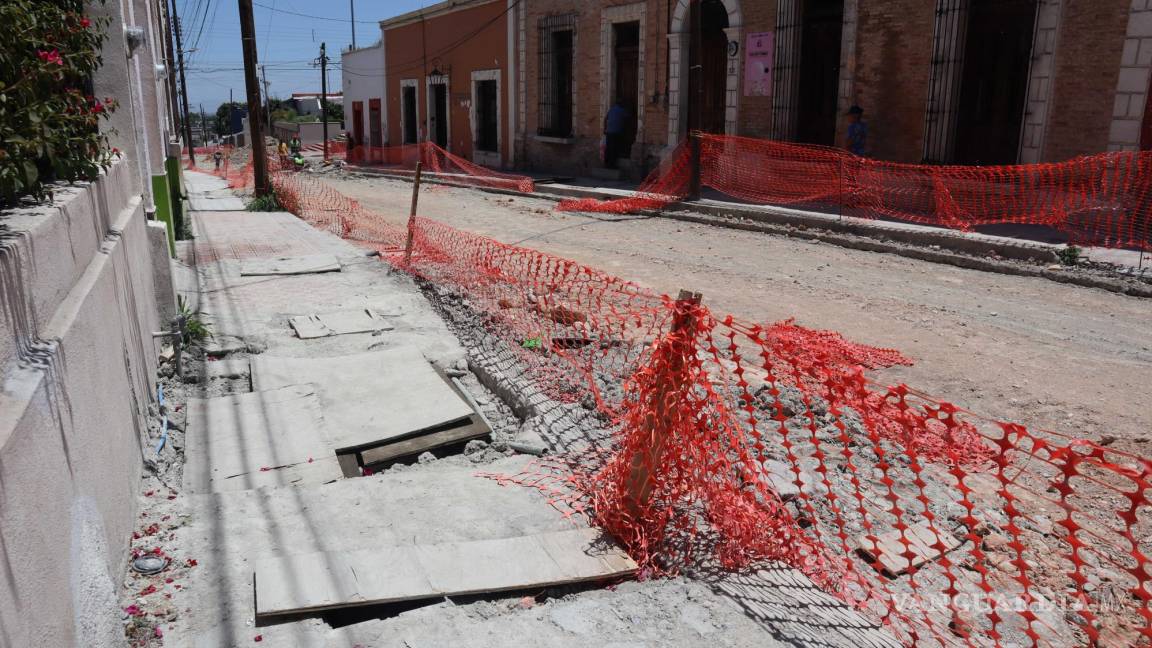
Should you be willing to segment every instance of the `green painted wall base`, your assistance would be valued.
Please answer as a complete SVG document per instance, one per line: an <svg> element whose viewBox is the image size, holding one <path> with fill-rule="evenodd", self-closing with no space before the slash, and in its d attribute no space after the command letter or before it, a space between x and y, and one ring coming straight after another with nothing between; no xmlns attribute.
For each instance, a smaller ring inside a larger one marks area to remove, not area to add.
<svg viewBox="0 0 1152 648"><path fill-rule="evenodd" d="M184 237L184 218L183 207L184 191L180 160L174 157L167 157L166 166L168 186L171 198L170 202L173 228L172 227L174 238L181 241Z"/></svg>
<svg viewBox="0 0 1152 648"><path fill-rule="evenodd" d="M172 211L172 200L167 175L157 175L151 177L153 198L155 203L157 220L164 222L167 227L170 255L175 257L175 226Z"/></svg>

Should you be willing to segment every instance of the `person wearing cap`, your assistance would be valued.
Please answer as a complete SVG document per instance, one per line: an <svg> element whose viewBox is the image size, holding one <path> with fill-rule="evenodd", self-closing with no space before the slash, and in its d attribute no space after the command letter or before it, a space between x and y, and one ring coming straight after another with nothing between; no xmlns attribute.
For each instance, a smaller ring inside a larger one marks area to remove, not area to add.
<svg viewBox="0 0 1152 648"><path fill-rule="evenodd" d="M866 155L867 150L868 128L868 124L862 119L864 111L859 105L853 105L847 112L849 123L847 130L846 143L845 148L856 155L862 156Z"/></svg>

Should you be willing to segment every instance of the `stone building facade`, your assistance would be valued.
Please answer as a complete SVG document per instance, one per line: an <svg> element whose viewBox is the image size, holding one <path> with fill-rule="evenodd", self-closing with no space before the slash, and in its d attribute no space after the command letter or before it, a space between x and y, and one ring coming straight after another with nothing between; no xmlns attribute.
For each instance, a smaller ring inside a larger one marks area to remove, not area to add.
<svg viewBox="0 0 1152 648"><path fill-rule="evenodd" d="M605 113L617 98L624 100L632 119L626 173L639 178L691 129L835 146L844 145L847 108L862 105L869 125L870 156L894 161L989 165L1057 161L1080 155L1150 146L1148 86L1152 60L1152 3L1147 0L599 0L525 0L509 4L519 47L517 165L527 168L572 173L598 173Z"/></svg>

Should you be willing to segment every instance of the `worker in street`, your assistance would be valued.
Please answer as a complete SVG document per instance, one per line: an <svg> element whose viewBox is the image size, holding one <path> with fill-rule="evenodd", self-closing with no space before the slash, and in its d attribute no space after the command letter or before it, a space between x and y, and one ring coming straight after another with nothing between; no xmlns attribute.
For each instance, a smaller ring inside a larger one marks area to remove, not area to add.
<svg viewBox="0 0 1152 648"><path fill-rule="evenodd" d="M289 148L294 156L301 151L301 143L298 135L293 135L289 144Z"/></svg>
<svg viewBox="0 0 1152 648"><path fill-rule="evenodd" d="M220 171L223 160L223 153L218 147L213 154L213 157L215 165L215 170Z"/></svg>
<svg viewBox="0 0 1152 648"><path fill-rule="evenodd" d="M286 168L289 163L289 150L286 142L280 138L277 150L281 168Z"/></svg>
<svg viewBox="0 0 1152 648"><path fill-rule="evenodd" d="M863 109L858 105L852 105L848 111L847 116L849 120L849 124L847 130L845 146L849 151L858 156L865 156L867 152L868 148L867 142L868 138L868 124L863 119Z"/></svg>
<svg viewBox="0 0 1152 648"><path fill-rule="evenodd" d="M292 159L293 167L295 171L300 171L304 169L305 165L305 160L301 152L298 150L292 154Z"/></svg>
<svg viewBox="0 0 1152 648"><path fill-rule="evenodd" d="M604 161L606 168L613 169L617 168L617 160L621 155L629 114L619 97L609 110L604 119L604 134L605 140Z"/></svg>

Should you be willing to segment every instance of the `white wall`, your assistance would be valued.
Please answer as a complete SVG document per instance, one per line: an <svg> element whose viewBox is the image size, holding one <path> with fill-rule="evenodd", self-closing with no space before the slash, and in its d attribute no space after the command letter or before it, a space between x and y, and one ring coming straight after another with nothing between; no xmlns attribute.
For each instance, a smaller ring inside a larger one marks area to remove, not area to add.
<svg viewBox="0 0 1152 648"><path fill-rule="evenodd" d="M52 203L7 211L4 217L12 235L0 247L0 302L5 308L0 320L0 523L0 647L125 646L117 601L136 517L137 487L142 472L139 430L146 426L146 407L152 400L158 348L150 333L161 328L157 295L171 300L171 288L160 290L157 267L169 264L165 242L157 248L145 218L142 197L130 184L138 172L132 160L119 160L97 181L60 190Z"/></svg>
<svg viewBox="0 0 1152 648"><path fill-rule="evenodd" d="M371 47L342 52L342 66L345 120L346 131L353 132L353 102L363 102L363 133L366 141L371 132L370 121L369 99L381 99L381 127L383 140L387 146L388 131L386 121L385 72L384 50L381 42Z"/></svg>

